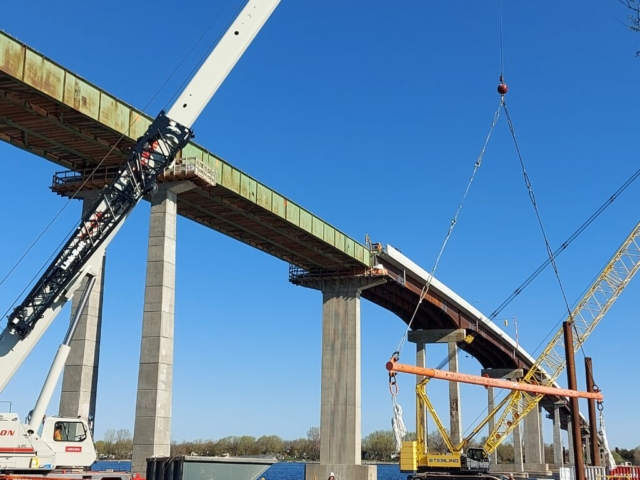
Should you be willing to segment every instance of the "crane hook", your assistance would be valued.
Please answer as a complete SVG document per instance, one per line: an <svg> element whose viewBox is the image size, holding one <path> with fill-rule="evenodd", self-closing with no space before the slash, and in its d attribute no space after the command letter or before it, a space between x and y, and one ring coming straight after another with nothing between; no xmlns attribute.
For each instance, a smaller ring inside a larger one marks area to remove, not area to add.
<svg viewBox="0 0 640 480"><path fill-rule="evenodd" d="M508 85L505 83L504 82L503 77L501 74L499 79L500 83L497 88L498 93L503 96L507 93L508 89Z"/></svg>

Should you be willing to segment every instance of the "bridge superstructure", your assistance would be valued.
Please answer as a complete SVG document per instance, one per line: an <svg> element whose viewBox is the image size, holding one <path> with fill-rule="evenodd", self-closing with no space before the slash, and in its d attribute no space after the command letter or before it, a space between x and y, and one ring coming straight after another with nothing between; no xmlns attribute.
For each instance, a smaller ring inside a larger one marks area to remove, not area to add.
<svg viewBox="0 0 640 480"><path fill-rule="evenodd" d="M323 291L323 355L330 351L335 361L322 367L322 438L333 438L333 446L323 442L320 468L345 466L342 473L350 478L366 478L368 468L360 465L360 389L359 302L361 297L391 311L408 324L428 274L391 246L364 245L201 146L193 142L183 149L179 160L160 178L160 191L152 199L152 227L150 232L145 314L171 317L143 342L139 379L135 432L144 431L146 440L134 444L134 456L157 454L158 439L170 437L170 407L162 411L145 411L144 399L157 396L162 384L170 404L170 384L162 374L172 363L172 357L160 355L163 343L173 342L173 306L164 312L166 300L175 287L175 214L183 216L290 263L290 282ZM125 158L126 153L151 122L152 118L94 85L7 34L0 32L0 139L69 170L55 176L51 189L58 194L91 200L91 194L104 186ZM506 370L527 369L534 359L476 309L434 278L412 326L415 330L464 331L474 334L474 341L458 343L487 369ZM71 347L82 351L80 364L68 366L63 383L62 413L91 416L95 407L95 371L99 349L100 320L88 322L94 329ZM558 402L551 399L544 407L558 417ZM90 300L98 307L103 301L99 287ZM354 368L344 376L344 361ZM335 384L339 376L345 384ZM342 322L346 316L354 322Z"/></svg>

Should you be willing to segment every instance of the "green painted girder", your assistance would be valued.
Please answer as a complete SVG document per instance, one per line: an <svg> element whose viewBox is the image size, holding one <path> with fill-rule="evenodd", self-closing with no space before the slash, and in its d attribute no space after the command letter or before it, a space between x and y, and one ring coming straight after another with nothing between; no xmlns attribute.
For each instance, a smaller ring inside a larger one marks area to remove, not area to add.
<svg viewBox="0 0 640 480"><path fill-rule="evenodd" d="M124 159L124 153L147 128L152 118L104 91L7 34L0 31L0 139L74 171L94 167L102 162L102 166L119 165ZM195 143L191 143L180 153L183 158L196 157L215 172L216 186L209 188L200 187L178 195L178 213L195 221L303 268L310 270L364 270L371 265L370 253L366 247L294 202Z"/></svg>

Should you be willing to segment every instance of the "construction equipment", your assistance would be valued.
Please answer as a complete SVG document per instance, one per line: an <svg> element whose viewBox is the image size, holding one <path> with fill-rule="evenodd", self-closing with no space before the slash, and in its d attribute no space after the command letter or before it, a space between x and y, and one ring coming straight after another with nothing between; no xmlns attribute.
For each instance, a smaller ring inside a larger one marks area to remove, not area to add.
<svg viewBox="0 0 640 480"><path fill-rule="evenodd" d="M403 442L400 451L400 471L404 473L417 472L407 479L424 479L429 477L445 475L452 480L466 478L470 476L491 479L489 474L490 465L489 458L481 448L470 448L465 452L453 445L449 435L439 418L425 391L425 387L430 378L426 377L416 385L416 395L417 400L416 411L417 422L416 441ZM429 412L434 420L448 449L448 453L433 453L428 451L426 425L423 419L424 412Z"/></svg>
<svg viewBox="0 0 640 480"><path fill-rule="evenodd" d="M640 223L638 223L571 313L570 318L574 330L573 341L573 351L577 352L636 273L640 267ZM492 453L516 426L518 422L537 405L543 396L542 394L531 394L525 391L513 391L497 406L492 415L506 405L483 447L487 453ZM563 332L561 327L539 357L520 382L524 384L553 386L565 367L566 363L564 352Z"/></svg>
<svg viewBox="0 0 640 480"><path fill-rule="evenodd" d="M157 178L172 162L193 136L192 125L240 57L281 0L249 0L168 112L161 112L133 148L113 180L102 192L83 216L78 227L23 301L9 314L7 325L0 335L0 393L7 384L65 304L87 277L93 278L102 261L105 250L133 209L146 194L153 194L157 187ZM15 413L0 413L0 479L6 474L51 475L54 471L88 468L96 459L89 427L84 420L76 418L44 417L53 390L63 370L73 332L71 328L55 360L35 409L31 413L27 424L22 424ZM87 287L82 297L89 295L92 282L85 282ZM83 310L78 307L75 322Z"/></svg>
<svg viewBox="0 0 640 480"><path fill-rule="evenodd" d="M471 473L470 465L462 469L466 457L483 458L495 451L499 445L518 424L538 403L544 395L601 399L600 393L592 394L557 388L556 380L565 368L563 333L561 328L521 380L516 382L403 365L393 359L386 364L389 371L415 373L426 378L416 386L417 404L417 441L403 444L407 461L403 471L416 471L421 472L413 478L425 478L439 472ZM430 377L494 387L505 388L512 390L458 445L453 445L426 394L424 388ZM640 267L640 223L638 223L580 301L571 314L574 329L573 346L574 353L580 348ZM444 454L449 460L429 463L429 455L425 448L426 432L421 432L425 426L420 416L425 409L430 413L449 450L449 454ZM467 448L472 440L501 410L501 417L480 450L484 453L479 455L475 448ZM472 464L481 471L489 465L487 460L485 465ZM452 469L446 466L449 461L456 466ZM467 456L462 452L467 449Z"/></svg>
<svg viewBox="0 0 640 480"><path fill-rule="evenodd" d="M418 472L409 479L424 479L448 473L448 478L466 478L470 475L476 477L480 475L486 478L494 478L488 474L490 467L489 457L483 448L468 448L465 454L464 449L468 443L468 438L458 445L454 445L425 392L426 384L432 377L445 380L533 393L602 400L604 396L599 392L582 392L538 385L534 385L511 381L414 366L398 363L396 355L385 365L392 378L398 371L426 377L416 387L417 401L417 441L403 442L400 454L400 472ZM425 409L430 413L448 449L448 453L442 454L429 453L426 448L426 433L420 416ZM484 427L484 423L475 428L480 429Z"/></svg>

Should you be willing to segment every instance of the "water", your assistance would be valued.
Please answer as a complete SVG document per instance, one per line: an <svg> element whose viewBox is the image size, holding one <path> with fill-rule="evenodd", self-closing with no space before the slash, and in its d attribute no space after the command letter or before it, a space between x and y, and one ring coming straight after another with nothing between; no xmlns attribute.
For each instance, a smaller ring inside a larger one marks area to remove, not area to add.
<svg viewBox="0 0 640 480"><path fill-rule="evenodd" d="M97 461L92 465L91 469L95 471L103 471L110 470L122 472L131 472L131 460L119 460L117 461Z"/></svg>
<svg viewBox="0 0 640 480"><path fill-rule="evenodd" d="M305 463L293 463L283 462L277 463L270 467L262 476L266 480L304 480ZM401 474L396 463L391 465L377 465L378 474L377 476L378 480L406 480L407 474ZM126 459L121 461L99 461L94 464L92 468L94 470L101 471L109 469L116 471L123 471L130 472L131 468L131 462Z"/></svg>
<svg viewBox="0 0 640 480"><path fill-rule="evenodd" d="M275 464L268 469L262 476L266 480L304 480L305 464L303 463L288 463L284 462ZM377 476L378 480L406 480L408 474L401 474L398 465L377 465L378 474Z"/></svg>

